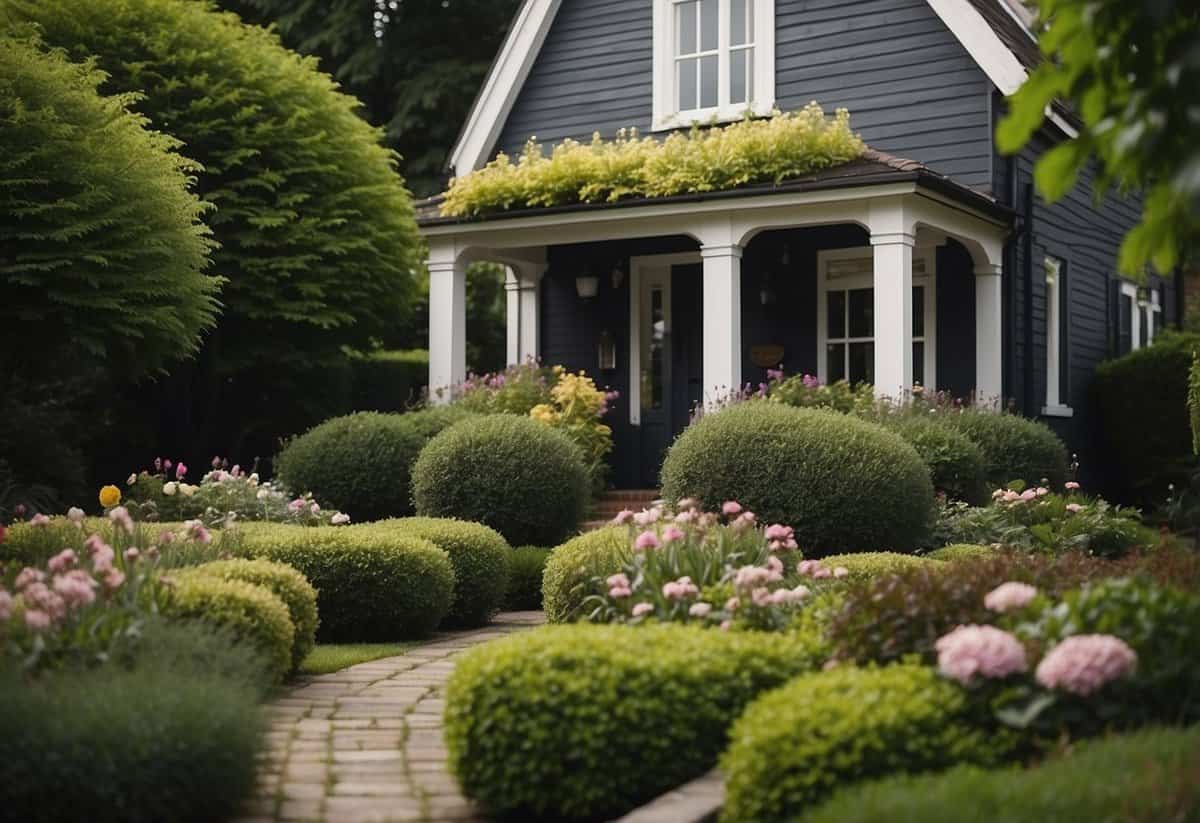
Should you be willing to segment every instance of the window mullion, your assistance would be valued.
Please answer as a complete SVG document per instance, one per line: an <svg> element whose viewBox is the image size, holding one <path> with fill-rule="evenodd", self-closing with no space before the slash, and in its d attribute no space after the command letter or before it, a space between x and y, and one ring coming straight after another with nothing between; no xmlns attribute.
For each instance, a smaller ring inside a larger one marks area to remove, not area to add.
<svg viewBox="0 0 1200 823"><path fill-rule="evenodd" d="M730 36L731 28L730 23L731 5L730 0L718 0L718 94L717 103L720 110L728 109L730 104Z"/></svg>

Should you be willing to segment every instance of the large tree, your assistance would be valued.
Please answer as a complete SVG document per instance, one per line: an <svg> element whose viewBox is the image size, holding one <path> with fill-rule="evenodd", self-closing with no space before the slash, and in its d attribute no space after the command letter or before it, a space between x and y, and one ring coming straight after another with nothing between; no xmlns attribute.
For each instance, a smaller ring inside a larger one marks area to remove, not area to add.
<svg viewBox="0 0 1200 823"><path fill-rule="evenodd" d="M1144 191L1142 220L1123 241L1120 268L1136 276L1149 262L1165 274L1193 252L1200 238L1200 87L1200 6L1193 0L1038 0L1040 47L1046 58L1012 99L1010 112L997 131L1001 150L1017 152L1042 125L1048 107L1056 100L1067 102L1082 122L1078 137L1062 143L1042 157L1035 174L1038 188L1050 201L1064 196L1074 185L1083 167L1094 160L1098 170L1097 185Z"/></svg>

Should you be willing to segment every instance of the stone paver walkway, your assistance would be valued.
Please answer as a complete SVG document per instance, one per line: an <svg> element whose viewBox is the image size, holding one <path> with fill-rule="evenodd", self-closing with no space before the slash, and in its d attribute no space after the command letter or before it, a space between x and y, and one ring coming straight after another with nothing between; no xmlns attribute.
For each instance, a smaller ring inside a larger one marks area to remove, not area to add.
<svg viewBox="0 0 1200 823"><path fill-rule="evenodd" d="M270 752L264 763L257 795L242 823L264 823L268 821L316 821L322 823L438 823L482 820L482 814L462 794L448 770L446 749L442 737L443 688L454 667L454 657L469 648L545 621L543 612L501 613L491 625L481 629L441 635L401 656L363 663L332 674L308 678L271 706Z"/></svg>

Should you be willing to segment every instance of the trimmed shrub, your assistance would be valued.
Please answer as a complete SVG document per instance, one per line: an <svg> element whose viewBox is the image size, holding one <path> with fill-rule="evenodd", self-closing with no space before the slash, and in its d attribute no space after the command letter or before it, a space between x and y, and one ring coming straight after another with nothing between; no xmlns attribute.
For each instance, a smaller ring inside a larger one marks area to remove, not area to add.
<svg viewBox="0 0 1200 823"><path fill-rule="evenodd" d="M760 522L789 524L806 556L879 549L912 550L926 538L932 521L933 493L928 470L915 450L896 434L874 424L826 410L796 408L755 400L706 416L688 428L669 450L662 469L663 496L672 502L687 497L698 499L705 510L719 510L724 501L735 500L756 513Z"/></svg>
<svg viewBox="0 0 1200 823"><path fill-rule="evenodd" d="M591 578L616 572L632 553L628 529L624 527L607 527L579 535L552 551L545 565L542 588L542 601L548 622L554 623L571 622L581 617L580 610L583 602L591 592L586 588Z"/></svg>
<svg viewBox="0 0 1200 823"><path fill-rule="evenodd" d="M233 818L253 791L266 725L259 704L258 652L198 626L164 626L148 623L143 654L129 667L114 664L50 675L31 684L15 669L0 670L0 778L6 819L50 823L72 823L84 819L98 823L202 823Z"/></svg>
<svg viewBox="0 0 1200 823"><path fill-rule="evenodd" d="M946 425L937 417L909 415L896 415L884 419L884 425L898 434L914 448L928 467L935 491L944 495L950 500L960 500L976 505L986 502L988 493L985 480L983 451L976 444L963 434Z"/></svg>
<svg viewBox="0 0 1200 823"><path fill-rule="evenodd" d="M1006 487L1010 482L1020 480L1029 485L1042 485L1045 480L1054 488L1060 488L1068 478L1069 456L1065 445L1047 425L1015 415L965 409L941 414L938 419L945 425L959 432L975 443L983 453L985 479L992 488Z"/></svg>
<svg viewBox="0 0 1200 823"><path fill-rule="evenodd" d="M1097 366L1091 385L1092 396L1097 413L1101 447L1098 451L1105 459L1106 493L1114 499L1141 506L1160 504L1167 495L1169 483L1184 488L1196 463L1188 410L1189 376L1194 352L1200 349L1200 333L1170 333L1157 338L1154 344Z"/></svg>
<svg viewBox="0 0 1200 823"><path fill-rule="evenodd" d="M1006 752L985 730L971 728L966 692L942 678L932 669L911 664L877 669L840 668L802 677L752 703L730 731L730 746L720 760L726 780L726 797L721 820L754 823L790 819L850 782L899 773L918 773L964 763L990 764L1001 759Z"/></svg>
<svg viewBox="0 0 1200 823"><path fill-rule="evenodd" d="M551 555L551 550L539 547L527 546L514 549L509 556L509 573L503 608L510 611L539 610L543 609L543 577L546 565Z"/></svg>
<svg viewBox="0 0 1200 823"><path fill-rule="evenodd" d="M822 565L830 569L841 567L847 569L849 580L867 580L908 569L937 566L935 562L927 557L901 554L893 552L869 552L865 553L836 555L827 557L822 560Z"/></svg>
<svg viewBox="0 0 1200 823"><path fill-rule="evenodd" d="M237 640L254 646L263 654L273 682L281 682L291 667L295 629L285 603L265 588L239 580L227 580L188 570L175 578L175 585L163 612L172 619L197 620L228 629Z"/></svg>
<svg viewBox="0 0 1200 823"><path fill-rule="evenodd" d="M446 427L466 416L465 412L451 408L438 408L403 414L363 412L330 419L288 442L275 459L275 469L283 485L299 493L309 492L327 505L349 514L357 522L411 515L410 474L413 463L429 439Z"/></svg>
<svg viewBox="0 0 1200 823"><path fill-rule="evenodd" d="M316 591L302 574L288 565L264 560L230 559L209 563L196 567L195 573L227 580L239 580L259 586L271 592L285 604L294 627L294 636L291 653L292 660L291 672L295 672L314 647L317 627L319 622Z"/></svg>
<svg viewBox="0 0 1200 823"><path fill-rule="evenodd" d="M422 349L408 350L378 350L353 356L350 361L352 380L352 408L358 411L403 412L419 402L428 382L429 366L429 351Z"/></svg>
<svg viewBox="0 0 1200 823"><path fill-rule="evenodd" d="M727 727L755 695L815 666L820 656L814 641L797 636L739 632L725 633L678 625L627 627L580 625L549 627L499 640L469 652L458 664L446 690L445 736L452 769L467 795L481 802L491 813L522 819L609 819L712 768L725 740Z"/></svg>
<svg viewBox="0 0 1200 823"><path fill-rule="evenodd" d="M447 552L454 571L454 594L451 607L442 625L456 627L473 627L485 625L501 607L508 580L508 558L512 550L498 532L481 524L448 519L416 517L350 527L354 530L395 530L400 533L427 540Z"/></svg>
<svg viewBox="0 0 1200 823"><path fill-rule="evenodd" d="M454 591L454 572L447 553L425 539L388 530L356 530L352 528L313 528L272 524L243 524L246 554L292 565L317 589L320 621L316 639L323 643L384 642L424 637L434 630L448 612Z"/></svg>
<svg viewBox="0 0 1200 823"><path fill-rule="evenodd" d="M65 517L54 517L45 525L33 525L27 522L10 525L4 539L0 544L0 564L27 565L41 565L64 548L77 545L83 537L96 533L109 544L116 541L113 522L107 518L85 518L82 529ZM171 568L196 565L214 560L224 553L237 554L240 543L240 536L237 530L210 530L211 542L203 543L188 537L188 530L182 522L153 522L136 520L131 543L143 547L157 545L160 552L158 568ZM174 537L169 543L159 540L164 532L171 532Z"/></svg>
<svg viewBox="0 0 1200 823"><path fill-rule="evenodd" d="M491 415L471 418L455 424L431 440L421 452L412 470L412 492L417 514L435 517L452 517L484 523L499 532L512 545L530 544L555 545L575 530L586 511L589 493L589 478L579 450L565 433L531 419L512 415Z"/></svg>
<svg viewBox="0 0 1200 823"><path fill-rule="evenodd" d="M930 559L948 562L955 562L969 560L984 559L992 557L997 553L995 549L987 546L972 544L953 544L939 548L924 555Z"/></svg>

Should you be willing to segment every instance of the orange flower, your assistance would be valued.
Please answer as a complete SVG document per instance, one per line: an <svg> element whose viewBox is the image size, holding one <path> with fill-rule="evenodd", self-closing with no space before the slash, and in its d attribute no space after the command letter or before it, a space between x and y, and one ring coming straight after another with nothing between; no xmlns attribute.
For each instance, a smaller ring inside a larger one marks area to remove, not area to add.
<svg viewBox="0 0 1200 823"><path fill-rule="evenodd" d="M99 502L105 508L110 508L119 504L121 500L121 493L119 488L113 485L106 485L100 489L99 496Z"/></svg>

